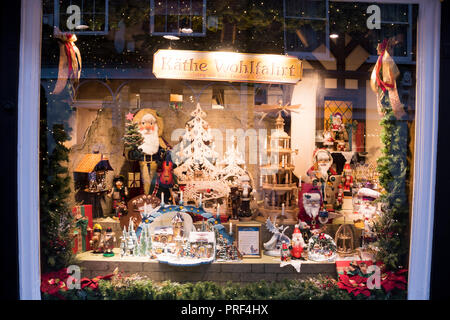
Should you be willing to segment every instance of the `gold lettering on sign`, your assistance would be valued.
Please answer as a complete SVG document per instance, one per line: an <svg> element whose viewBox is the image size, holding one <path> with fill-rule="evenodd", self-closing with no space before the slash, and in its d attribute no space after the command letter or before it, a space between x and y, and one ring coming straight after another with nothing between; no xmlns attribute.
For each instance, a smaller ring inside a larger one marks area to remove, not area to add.
<svg viewBox="0 0 450 320"><path fill-rule="evenodd" d="M289 83L296 83L301 80L303 70L301 61L295 57L281 55L263 54L252 54L228 52L209 52L182 50L159 50L154 54L153 65L153 72L157 78L170 79L181 79L202 80L225 81L256 82Z"/></svg>

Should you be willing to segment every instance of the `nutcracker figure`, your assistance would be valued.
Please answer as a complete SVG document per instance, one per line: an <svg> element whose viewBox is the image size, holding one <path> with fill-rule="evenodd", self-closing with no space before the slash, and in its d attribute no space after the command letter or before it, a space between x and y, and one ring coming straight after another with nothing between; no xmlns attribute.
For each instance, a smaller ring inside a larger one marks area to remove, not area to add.
<svg viewBox="0 0 450 320"><path fill-rule="evenodd" d="M252 196L252 188L250 185L250 179L247 175L240 177L241 187L240 185L241 193L240 205L239 214L239 218L244 220L247 219L251 218L252 214L251 207L250 209L250 204Z"/></svg>
<svg viewBox="0 0 450 320"><path fill-rule="evenodd" d="M93 228L93 235L90 241L90 245L93 251L93 253L101 253L103 252L101 244L102 236L102 229L101 225L97 224L95 224Z"/></svg>
<svg viewBox="0 0 450 320"><path fill-rule="evenodd" d="M108 194L109 197L112 198L112 210L114 219L119 219L122 215L126 214L127 208L126 203L128 195L128 189L124 185L124 178L121 176L113 178L113 182L114 186Z"/></svg>
<svg viewBox="0 0 450 320"><path fill-rule="evenodd" d="M340 209L342 208L344 192L343 191L343 186L341 182L338 187L338 192L336 198L336 209Z"/></svg>
<svg viewBox="0 0 450 320"><path fill-rule="evenodd" d="M239 188L236 186L232 186L234 187L231 187L230 197L231 203L232 212L231 219L237 220L238 218L238 213L240 205L240 195Z"/></svg>
<svg viewBox="0 0 450 320"><path fill-rule="evenodd" d="M344 185L344 195L352 195L352 189L353 181L352 170L349 163L347 163L344 165L343 174L343 180L342 178Z"/></svg>
<svg viewBox="0 0 450 320"><path fill-rule="evenodd" d="M110 257L114 256L113 250L115 241L116 241L115 233L113 232L111 227L108 227L106 230L105 234L104 234L101 242L101 246L103 249L104 254L102 254L106 257Z"/></svg>

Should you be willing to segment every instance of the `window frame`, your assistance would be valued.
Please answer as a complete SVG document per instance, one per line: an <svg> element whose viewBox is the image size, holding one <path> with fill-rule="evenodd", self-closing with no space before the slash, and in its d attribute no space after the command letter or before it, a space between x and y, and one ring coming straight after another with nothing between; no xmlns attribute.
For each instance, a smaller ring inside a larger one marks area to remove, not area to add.
<svg viewBox="0 0 450 320"><path fill-rule="evenodd" d="M436 168L439 97L440 36L441 14L441 5L439 0L382 0L377 3L405 3L419 4L419 13L417 27L417 83L415 136L414 177L408 283L408 299L430 299L431 257L432 253ZM20 299L41 300L40 284L39 188L39 123L41 62L42 0L21 0L21 25L19 69L17 170L18 184L17 188L18 200L18 229L19 281ZM375 2L366 0L360 0L357 2Z"/></svg>
<svg viewBox="0 0 450 320"><path fill-rule="evenodd" d="M74 30L69 31L77 35L106 35L108 34L109 26L109 0L104 0L105 2L105 10L104 14L105 18L105 26L103 31L92 31ZM54 0L53 26L59 28L60 26L60 11L59 2L58 0ZM94 13L90 12L88 12L92 14Z"/></svg>
<svg viewBox="0 0 450 320"><path fill-rule="evenodd" d="M203 22L202 23L202 32L193 32L189 34L187 33L182 33L181 31L177 32L164 32L154 31L155 9L155 0L150 0L150 34L156 36L160 36L171 35L180 37L180 36L184 37L188 36L195 37L201 37L206 36L206 6L207 0L200 0L203 2L202 9ZM166 15L165 29L167 29L167 8L165 17ZM191 10L192 8L192 0L191 0ZM179 18L178 20L178 27L179 25ZM168 1L166 0L160 0L163 1ZM179 4L179 0L178 1Z"/></svg>

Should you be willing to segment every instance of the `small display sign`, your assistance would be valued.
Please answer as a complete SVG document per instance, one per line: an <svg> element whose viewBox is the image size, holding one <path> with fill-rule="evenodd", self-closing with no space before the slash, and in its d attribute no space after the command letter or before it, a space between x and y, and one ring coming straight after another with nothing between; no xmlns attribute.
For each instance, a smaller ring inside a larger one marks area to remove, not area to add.
<svg viewBox="0 0 450 320"><path fill-rule="evenodd" d="M237 224L237 235L238 251L242 254L243 258L259 258L262 256L261 247L261 224Z"/></svg>

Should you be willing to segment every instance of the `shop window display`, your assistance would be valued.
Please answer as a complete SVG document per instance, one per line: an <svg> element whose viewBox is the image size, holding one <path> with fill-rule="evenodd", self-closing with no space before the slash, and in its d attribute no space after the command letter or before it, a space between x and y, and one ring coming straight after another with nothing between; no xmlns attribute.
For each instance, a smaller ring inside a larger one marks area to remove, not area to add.
<svg viewBox="0 0 450 320"><path fill-rule="evenodd" d="M374 33L365 26L367 4L326 1L291 1L266 2L206 1L182 2L179 9L164 15L158 6L168 6L170 1L143 3L139 1L108 1L105 11L106 23L91 30L107 30L106 34L84 33L63 23L64 14L43 23L41 99L41 241L43 270L51 270L66 266L73 252L79 261L156 263L187 267L218 263L238 265L247 263L236 243L236 225L258 224L262 232L262 255L252 259L253 264L279 264L283 269L288 261L300 275L300 265L354 261L382 262L388 269L397 270L405 266L408 250L412 181L410 170L412 163L415 108L415 45L412 39L417 8L411 5L383 5L386 16L404 26ZM57 16L70 2L60 1L58 8L45 0L44 17ZM80 210L87 210L91 214L79 215Z"/></svg>

